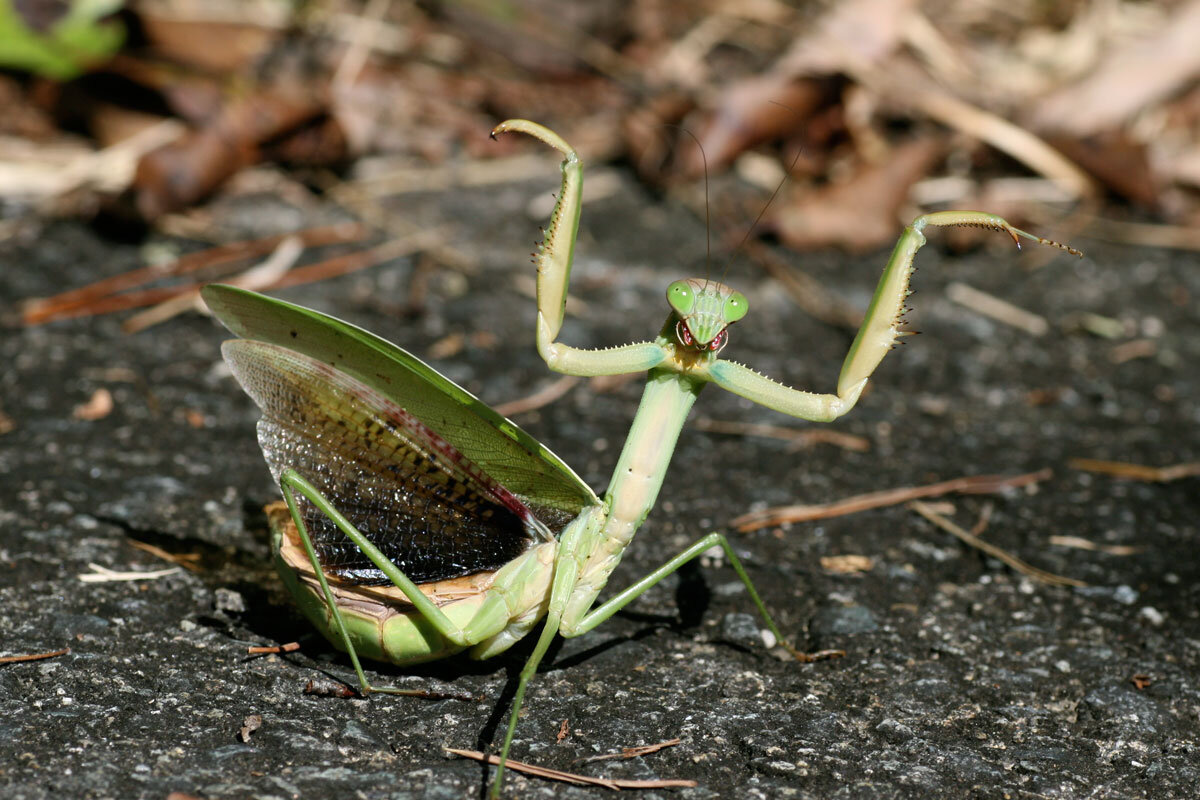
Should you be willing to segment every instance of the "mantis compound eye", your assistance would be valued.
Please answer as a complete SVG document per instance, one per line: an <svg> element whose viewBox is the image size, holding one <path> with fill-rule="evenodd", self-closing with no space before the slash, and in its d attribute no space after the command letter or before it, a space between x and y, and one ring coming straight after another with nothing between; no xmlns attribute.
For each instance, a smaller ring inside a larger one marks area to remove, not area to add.
<svg viewBox="0 0 1200 800"><path fill-rule="evenodd" d="M681 317L686 317L692 312L696 304L696 294L689 282L685 280L674 281L668 288L667 293L668 305Z"/></svg>
<svg viewBox="0 0 1200 800"><path fill-rule="evenodd" d="M734 291L729 294L724 303L723 312L724 317L727 324L731 324L740 320L745 316L748 310L748 302L745 296L739 292Z"/></svg>

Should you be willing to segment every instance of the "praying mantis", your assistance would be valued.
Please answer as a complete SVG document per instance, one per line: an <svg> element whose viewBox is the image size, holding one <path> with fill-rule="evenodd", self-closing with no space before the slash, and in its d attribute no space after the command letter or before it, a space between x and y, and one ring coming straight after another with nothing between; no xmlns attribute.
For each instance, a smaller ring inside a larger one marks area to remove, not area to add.
<svg viewBox="0 0 1200 800"><path fill-rule="evenodd" d="M408 693L368 682L360 661L364 657L405 666L467 650L477 660L499 654L543 624L519 678L490 794L500 797L505 767L528 685L555 636L576 637L593 629L684 564L713 548L721 549L769 631L799 660L807 657L788 644L725 535L712 531L652 572L597 604L609 577L655 503L685 419L701 390L710 383L781 413L816 422L833 421L854 407L874 370L897 340L913 262L928 227L980 226L1079 253L1075 250L1015 228L998 216L968 210L924 214L905 229L884 269L867 312L842 366L835 394L795 390L721 356L730 327L749 311L745 295L710 279L679 279L667 286L668 318L654 340L597 350L577 349L559 341L582 202L582 162L570 144L548 128L519 118L500 123L491 134L515 132L532 136L563 154L561 190L537 254L537 351L552 370L577 377L646 372L646 388L606 493L599 497L560 459L508 420L404 350L352 325L314 311L229 286L209 285L202 294L213 313L238 337L221 348L238 381L262 410L258 439L285 501L268 508L274 562L302 611L322 634L348 654L363 692Z"/></svg>

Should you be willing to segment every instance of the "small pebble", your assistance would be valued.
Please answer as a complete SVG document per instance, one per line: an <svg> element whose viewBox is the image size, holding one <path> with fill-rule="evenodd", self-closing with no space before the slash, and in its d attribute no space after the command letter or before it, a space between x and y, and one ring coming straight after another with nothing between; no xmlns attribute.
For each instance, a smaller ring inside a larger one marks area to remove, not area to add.
<svg viewBox="0 0 1200 800"><path fill-rule="evenodd" d="M1153 607L1148 606L1142 608L1138 614L1139 619L1143 620L1155 627L1161 626L1165 620L1164 614Z"/></svg>

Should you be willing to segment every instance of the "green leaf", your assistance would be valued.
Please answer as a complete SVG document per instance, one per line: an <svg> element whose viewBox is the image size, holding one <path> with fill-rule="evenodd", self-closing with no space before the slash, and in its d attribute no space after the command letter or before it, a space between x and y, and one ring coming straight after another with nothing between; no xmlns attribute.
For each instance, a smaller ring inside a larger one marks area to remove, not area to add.
<svg viewBox="0 0 1200 800"><path fill-rule="evenodd" d="M62 81L75 77L92 65L106 59L120 47L125 37L124 27L119 21L108 18L124 4L119 0L74 0L63 15L52 21L28 20L21 16L11 0L0 0L0 66L22 69Z"/></svg>

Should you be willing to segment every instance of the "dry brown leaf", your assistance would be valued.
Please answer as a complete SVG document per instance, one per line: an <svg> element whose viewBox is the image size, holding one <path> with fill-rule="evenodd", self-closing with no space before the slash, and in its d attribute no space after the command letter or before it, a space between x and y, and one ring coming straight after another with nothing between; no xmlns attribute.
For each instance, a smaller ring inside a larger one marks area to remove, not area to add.
<svg viewBox="0 0 1200 800"><path fill-rule="evenodd" d="M230 176L261 158L260 148L267 143L280 140L314 120L325 110L319 87L289 90L281 86L266 88L226 105L217 117L200 129L184 138L146 154L138 164L133 188L136 208L143 219L153 220L166 213L186 207L207 196ZM344 155L344 146L338 155Z"/></svg>
<svg viewBox="0 0 1200 800"><path fill-rule="evenodd" d="M787 245L799 249L839 246L852 251L867 251L886 246L895 240L900 227L899 212L907 200L910 187L926 175L945 153L945 141L941 137L930 135L909 142L895 149L882 164L862 166L848 181L827 186L816 192L793 192L793 203L782 204L772 216L769 225Z"/></svg>
<svg viewBox="0 0 1200 800"><path fill-rule="evenodd" d="M715 170L729 163L744 150L761 142L771 140L801 128L814 113L833 99L833 85L825 81L811 80L794 80L791 76L771 73L742 80L724 90L716 105L715 113L697 136L710 170ZM703 174L705 163L699 149L687 147L683 170L688 177Z"/></svg>
<svg viewBox="0 0 1200 800"><path fill-rule="evenodd" d="M832 5L832 10L821 17L807 34L799 38L767 73L736 82L725 88L714 104L716 113L699 137L707 154L710 167L728 163L748 147L798 129L818 110L833 100L835 85L825 80L809 80L854 73L880 64L901 44L905 22L916 0L851 0ZM703 165L698 157L689 157L686 168L688 174L699 174Z"/></svg>
<svg viewBox="0 0 1200 800"><path fill-rule="evenodd" d="M901 42L905 24L916 4L915 0L850 0L831 5L832 10L819 19L811 32L797 41L774 67L776 72L792 76L851 73L870 66L882 64Z"/></svg>
<svg viewBox="0 0 1200 800"><path fill-rule="evenodd" d="M1094 184L1088 175L1042 139L996 112L965 101L933 82L925 68L910 58L899 55L882 68L861 70L854 76L878 94L882 102L913 114L924 115L966 135L980 140L1022 162L1031 169L1052 180L1071 197L1094 195Z"/></svg>
<svg viewBox="0 0 1200 800"><path fill-rule="evenodd" d="M1162 187L1160 179L1151 168L1146 146L1142 143L1132 140L1124 131L1112 130L1087 139L1063 136L1050 137L1047 141L1072 161L1087 171L1115 193L1133 202L1152 209L1157 207Z"/></svg>
<svg viewBox="0 0 1200 800"><path fill-rule="evenodd" d="M1053 93L1037 103L1030 122L1036 129L1083 137L1115 128L1127 122L1135 113L1156 101L1164 99L1196 79L1200 71L1200 0L1190 0L1177 7L1176 13L1151 36L1128 43L1109 54L1100 66L1078 82Z"/></svg>
<svg viewBox="0 0 1200 800"><path fill-rule="evenodd" d="M172 4L151 4L142 4L138 10L139 29L149 45L172 62L189 65L214 73L237 72L246 70L267 53L282 35L282 30L259 26L259 19L251 19L249 13L244 20L216 20L170 15L169 8ZM255 18L263 13L264 4L255 4Z"/></svg>

